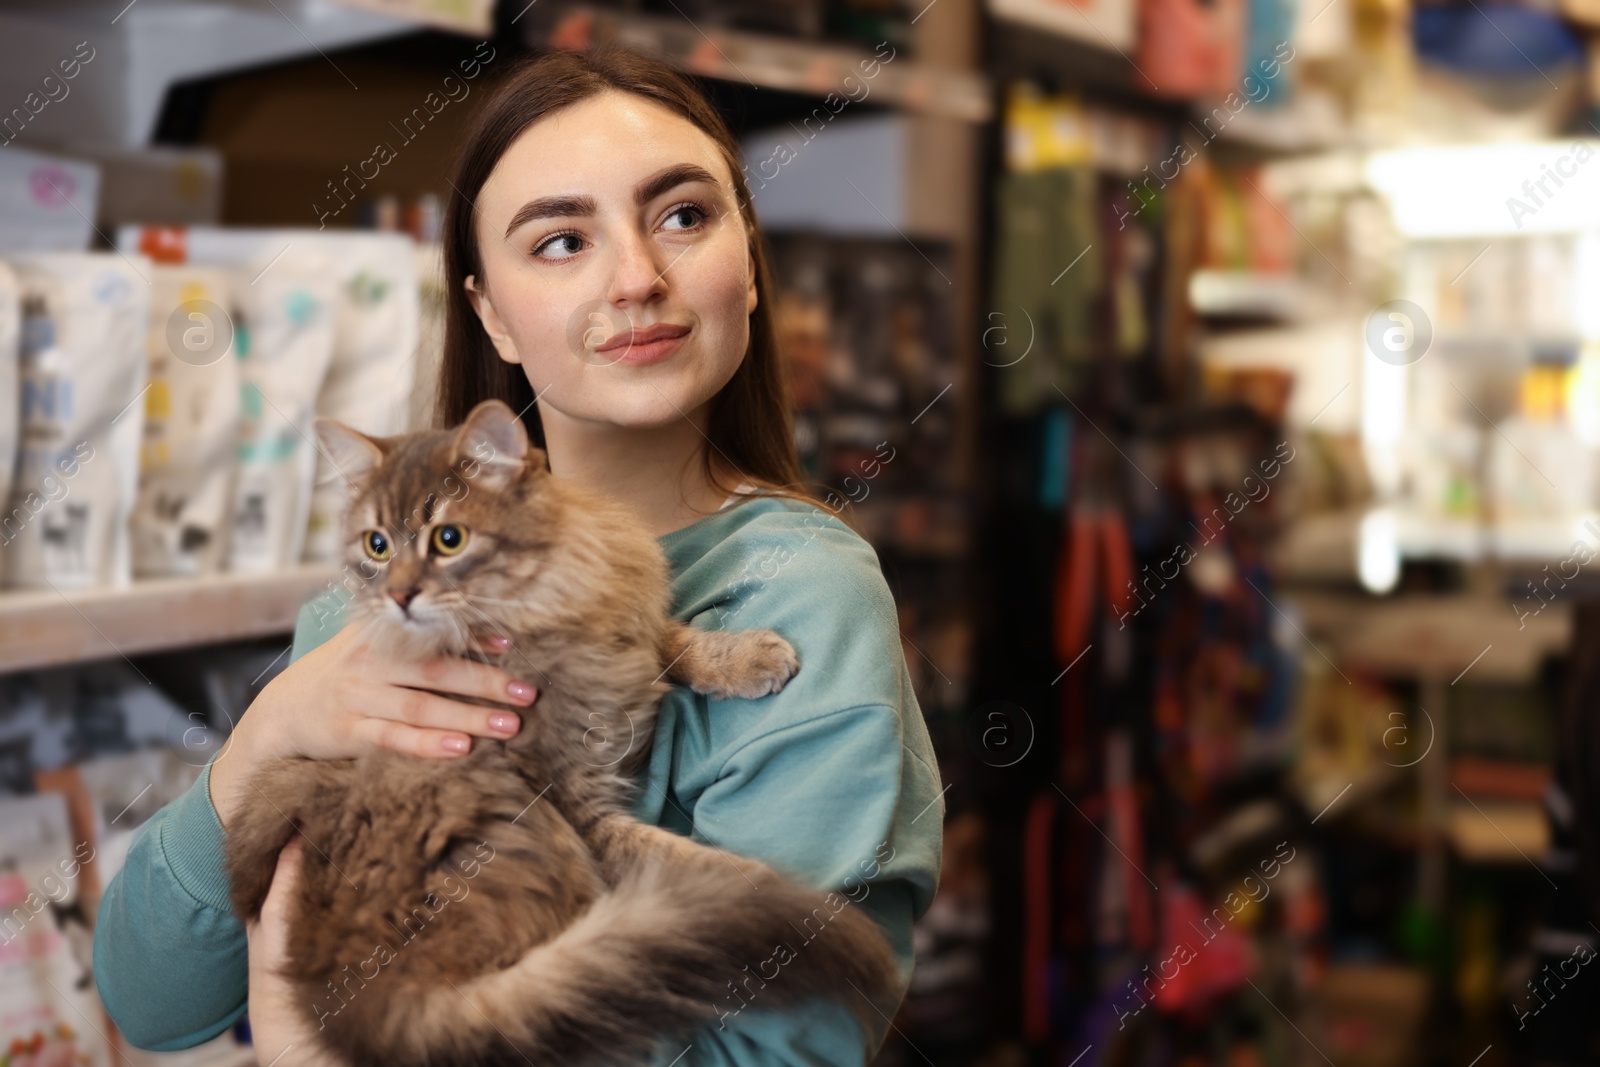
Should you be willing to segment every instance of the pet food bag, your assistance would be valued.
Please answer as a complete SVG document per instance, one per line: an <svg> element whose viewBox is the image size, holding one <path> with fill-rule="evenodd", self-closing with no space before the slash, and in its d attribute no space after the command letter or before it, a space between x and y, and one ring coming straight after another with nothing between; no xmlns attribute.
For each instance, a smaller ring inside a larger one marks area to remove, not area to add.
<svg viewBox="0 0 1600 1067"><path fill-rule="evenodd" d="M415 379L419 341L420 293L412 240L403 234L324 234L338 277L335 342L329 371L316 401L316 412L371 435L389 436L409 430L411 396ZM307 562L332 562L340 559L343 542L343 513L348 495L345 480L325 455L320 457L311 502L304 558Z"/></svg>
<svg viewBox="0 0 1600 1067"><path fill-rule="evenodd" d="M417 244L412 253L419 286L420 316L418 345L412 377L413 384L409 430L423 429L433 425L438 395L438 379L443 360L447 295L441 246L436 242Z"/></svg>
<svg viewBox="0 0 1600 1067"><path fill-rule="evenodd" d="M18 348L20 321L20 292L15 274L4 263L0 263L0 397L18 398L19 394L18 362ZM8 502L17 458L20 404L14 399L0 404L0 503ZM7 539L6 528L0 523L0 550Z"/></svg>
<svg viewBox="0 0 1600 1067"><path fill-rule="evenodd" d="M143 421L142 395L147 377L145 342L150 295L150 262L114 253L19 253L10 259L21 290L20 346L21 441L16 472L5 514L0 517L0 583L10 587L69 588L126 584L132 572L127 523L137 489L139 444Z"/></svg>
<svg viewBox="0 0 1600 1067"><path fill-rule="evenodd" d="M303 554L317 455L312 426L316 400L333 354L336 310L333 292L337 277L325 252L291 246L272 263L273 250L264 247L245 266L233 269L235 340L240 376L240 433L238 438L228 569L243 572L274 571L298 562Z"/></svg>
<svg viewBox="0 0 1600 1067"><path fill-rule="evenodd" d="M226 273L223 269L156 264L153 269L153 291L148 333L149 385L145 395L144 437L140 457L140 486L130 526L135 576L190 576L215 573L223 566L233 479L234 451L239 439L240 386Z"/></svg>
<svg viewBox="0 0 1600 1067"><path fill-rule="evenodd" d="M380 330L378 326L341 313L346 284L361 272L354 256L341 254L341 237L310 230L127 226L118 229L118 247L146 252L163 263L217 267L226 271L232 302L234 352L240 378L240 429L237 441L226 568L233 571L264 572L298 564L304 554L317 456L312 424L339 336L360 337ZM387 277L391 266L380 262L368 268L369 282ZM380 239L378 246L392 254L392 248Z"/></svg>
<svg viewBox="0 0 1600 1067"><path fill-rule="evenodd" d="M79 875L83 858L72 839L67 801L60 792L0 800L0 1063L108 1067L112 1053L102 1034L107 1028L92 976L92 917L83 905Z"/></svg>

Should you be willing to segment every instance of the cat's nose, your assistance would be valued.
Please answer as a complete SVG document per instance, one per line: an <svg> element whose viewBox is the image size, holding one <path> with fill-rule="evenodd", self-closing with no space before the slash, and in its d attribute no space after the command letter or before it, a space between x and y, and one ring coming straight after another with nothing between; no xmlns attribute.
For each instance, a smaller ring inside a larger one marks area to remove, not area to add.
<svg viewBox="0 0 1600 1067"><path fill-rule="evenodd" d="M415 586L406 588L390 589L389 594L403 610L407 609L410 603L415 597L419 591Z"/></svg>

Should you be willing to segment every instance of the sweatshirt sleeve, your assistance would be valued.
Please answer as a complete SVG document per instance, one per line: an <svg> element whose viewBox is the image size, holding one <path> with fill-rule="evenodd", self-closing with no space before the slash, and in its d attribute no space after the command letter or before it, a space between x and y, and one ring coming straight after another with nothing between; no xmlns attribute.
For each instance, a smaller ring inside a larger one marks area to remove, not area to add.
<svg viewBox="0 0 1600 1067"><path fill-rule="evenodd" d="M152 1051L171 1051L194 1047L222 1033L245 1012L248 987L248 947L244 929L231 910L229 881L223 862L224 831L209 797L209 777L214 755L191 788L159 810L138 832L123 865L106 888L99 906L93 938L93 971L100 998L113 1021L133 1046ZM297 620L292 661L333 632L326 626L313 626L327 614L318 614L311 603L303 607Z"/></svg>
<svg viewBox="0 0 1600 1067"><path fill-rule="evenodd" d="M93 973L105 1009L130 1043L139 1048L162 1052L190 1048L220 1034L244 1013L248 981L247 943L244 929L230 910L228 878L222 862L223 830L209 798L210 761L192 787L165 806L139 831L122 867L107 886L100 903L93 939Z"/></svg>
<svg viewBox="0 0 1600 1067"><path fill-rule="evenodd" d="M895 955L900 999L909 987L914 961L913 922L928 910L936 890L942 855L944 803L935 754L905 665L893 598L871 547L835 519L772 510L705 550L682 572L676 611L694 626L707 629L772 629L794 644L802 668L781 692L753 700L714 699L678 688L665 697L651 761L635 809L644 819L730 853L756 858L814 888L835 891L875 920ZM866 1067L889 1034L894 1007L875 1008L847 985L832 995L782 1009L764 1001L760 979L749 979L714 1004L717 1015L688 1042L662 1051L651 1067Z"/></svg>

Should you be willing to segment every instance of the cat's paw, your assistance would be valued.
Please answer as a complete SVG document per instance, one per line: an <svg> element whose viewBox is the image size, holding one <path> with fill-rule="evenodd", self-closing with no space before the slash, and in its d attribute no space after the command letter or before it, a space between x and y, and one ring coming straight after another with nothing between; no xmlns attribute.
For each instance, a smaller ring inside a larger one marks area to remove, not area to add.
<svg viewBox="0 0 1600 1067"><path fill-rule="evenodd" d="M711 695L723 698L735 697L753 699L779 692L798 671L799 662L793 647L777 633L765 629L741 633L738 651L730 668Z"/></svg>

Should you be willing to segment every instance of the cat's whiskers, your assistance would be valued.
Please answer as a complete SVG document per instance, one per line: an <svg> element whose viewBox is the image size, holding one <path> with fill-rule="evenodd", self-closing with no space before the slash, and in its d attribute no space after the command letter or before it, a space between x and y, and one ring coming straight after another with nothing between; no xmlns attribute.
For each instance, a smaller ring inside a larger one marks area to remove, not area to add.
<svg viewBox="0 0 1600 1067"><path fill-rule="evenodd" d="M468 594L446 576L445 580L453 592L459 595L462 599L461 603L463 607L479 616L490 624L490 627L495 634L510 637L506 626L473 603L478 598ZM537 673L547 686L551 684L549 677L528 659L525 654L519 651L513 638L513 643L509 646L508 651L514 652L519 660ZM495 598L484 598L488 602ZM510 601L504 603L519 603Z"/></svg>
<svg viewBox="0 0 1600 1067"><path fill-rule="evenodd" d="M450 625L454 639L453 644L458 650L465 651L469 649L471 644L471 638L470 631L457 616L446 604L438 603L439 598L435 597L439 610L438 616L442 618Z"/></svg>

